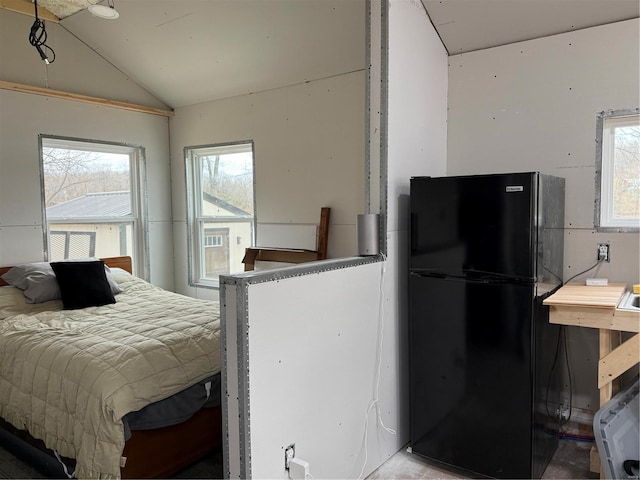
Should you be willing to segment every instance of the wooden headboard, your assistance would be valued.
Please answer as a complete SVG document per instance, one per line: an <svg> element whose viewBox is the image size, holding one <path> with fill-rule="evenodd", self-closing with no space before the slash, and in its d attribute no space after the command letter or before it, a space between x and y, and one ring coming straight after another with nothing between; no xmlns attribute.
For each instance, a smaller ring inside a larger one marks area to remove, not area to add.
<svg viewBox="0 0 640 480"><path fill-rule="evenodd" d="M131 257L127 256L121 256L117 257L106 257L102 259L108 267L113 268L120 268L132 274L132 261Z"/></svg>
<svg viewBox="0 0 640 480"><path fill-rule="evenodd" d="M117 257L110 257L102 258L106 265L112 268L120 268L127 271L127 272L132 273L132 262L131 257L127 256L121 256ZM5 267L0 267L0 277L12 268L12 266L7 266ZM0 286L5 286L8 284L0 278Z"/></svg>

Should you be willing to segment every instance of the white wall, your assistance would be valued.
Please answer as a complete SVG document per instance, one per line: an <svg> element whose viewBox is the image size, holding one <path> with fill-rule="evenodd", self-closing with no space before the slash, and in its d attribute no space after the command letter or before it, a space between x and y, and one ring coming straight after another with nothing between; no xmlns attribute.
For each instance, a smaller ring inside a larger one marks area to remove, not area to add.
<svg viewBox="0 0 640 480"><path fill-rule="evenodd" d="M593 227L595 188L595 148L596 114L602 110L639 107L639 24L637 19L450 57L449 84L448 175L536 170L566 178L565 253L564 280L596 263L597 242L611 242L611 264L604 264L590 274L621 282L636 283L640 277L640 243L638 233L597 233ZM599 408L599 400L595 385L598 351L596 331L574 328L569 331L572 367L574 375L574 407L593 412Z"/></svg>
<svg viewBox="0 0 640 480"><path fill-rule="evenodd" d="M172 190L174 227L176 251L176 287L180 292L195 296L215 297L218 291L188 287L184 147L247 140L254 141L257 222L263 225L318 225L321 207L331 207L328 249L330 259L356 254L355 223L357 214L364 210L365 95L365 72L358 71L321 80L177 109L171 123ZM256 244L261 245L259 236Z"/></svg>
<svg viewBox="0 0 640 480"><path fill-rule="evenodd" d="M409 439L408 292L409 225L409 181L412 176L425 175L444 175L446 166L447 110L447 54L421 4L410 0L391 0L389 14L389 65L387 206L388 216L387 231L389 276L394 279L388 286L389 303L386 307L390 316L387 327L392 333L398 346L396 352L397 357L388 366L400 380L400 388L396 400L402 412L402 421L399 425L399 435L406 443Z"/></svg>
<svg viewBox="0 0 640 480"><path fill-rule="evenodd" d="M366 476L404 446L409 441L406 285L407 281L408 201L409 177L414 174L443 174L445 169L447 62L446 53L423 10L410 1L391 1L389 13L389 38L388 199L389 221L387 234L388 254L384 262L305 274L305 267L293 267L277 273L254 272L235 277L240 284L224 290L223 304L237 306L245 292L249 320L226 307L223 328L238 344L227 344L231 388L229 392L230 431L229 464L233 479L245 461L253 478L288 478L284 466L284 450L291 442L296 444L296 456L310 463L310 473L316 478L354 478ZM236 411L248 421L248 430L238 432L235 425ZM238 408L236 398L244 399L247 394L248 411ZM246 380L247 390L234 390ZM382 423L376 418L376 408L380 410ZM280 274L294 277L268 277Z"/></svg>
<svg viewBox="0 0 640 480"><path fill-rule="evenodd" d="M389 206L388 221L390 231L408 231L408 208L409 180L411 176L429 175L436 176L446 174L447 139L447 54L420 1L404 0L391 0L390 4L389 47L388 152L388 183L387 190Z"/></svg>
<svg viewBox="0 0 640 480"><path fill-rule="evenodd" d="M42 211L38 135L43 134L132 144L144 147L146 152L146 165L150 251L150 281L169 290L173 288L173 253L170 197L166 193L170 190L168 142L168 121L166 117L5 90L0 90L0 265L11 265L19 262L40 261L44 258L43 216ZM95 90L96 85L79 90L83 78L87 78L86 84L107 82L114 98L144 102L149 106L162 107L160 103L125 77L113 67L90 52L85 46L69 35L60 26L47 22L50 45L56 45L57 61L48 67L48 75L51 88L90 95L104 96L104 92ZM0 9L0 79L39 86L45 77L44 64L32 47L24 48L33 18ZM18 42L15 38L23 38L25 42Z"/></svg>

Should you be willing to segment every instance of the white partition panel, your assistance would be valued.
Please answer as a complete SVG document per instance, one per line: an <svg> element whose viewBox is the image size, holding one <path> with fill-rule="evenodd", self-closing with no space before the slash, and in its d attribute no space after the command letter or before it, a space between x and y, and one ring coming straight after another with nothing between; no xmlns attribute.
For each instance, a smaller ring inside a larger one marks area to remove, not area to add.
<svg viewBox="0 0 640 480"><path fill-rule="evenodd" d="M393 429L400 423L398 403L399 378L395 370L399 344L395 332L395 316L384 309L389 300L385 283L395 281L385 275L386 262L355 258L354 265L336 269L318 271L312 266L298 266L265 273L254 272L227 278L234 285L225 285L223 299L226 305L223 329L226 340L227 377L225 382L229 429L230 450L238 453L230 455L228 475L232 478L288 478L284 453L288 445L295 444L295 457L309 462L309 473L316 478L358 478L368 474L403 446ZM229 313L231 304L239 307L236 313ZM239 428L232 420L240 415ZM238 372L229 368L235 362Z"/></svg>
<svg viewBox="0 0 640 480"><path fill-rule="evenodd" d="M240 418L239 409L238 357L239 353L237 332L238 316L237 294L239 290L236 285L231 284L222 286L220 297L224 308L221 309L221 316L222 332L221 343L223 347L221 376L222 390L221 400L222 408L225 413L225 419L234 419L234 421L223 421L223 448L226 453L224 466L225 478L230 478L230 472L235 472L236 478L240 471L240 455L228 455L229 451L240 452L240 424L236 419Z"/></svg>

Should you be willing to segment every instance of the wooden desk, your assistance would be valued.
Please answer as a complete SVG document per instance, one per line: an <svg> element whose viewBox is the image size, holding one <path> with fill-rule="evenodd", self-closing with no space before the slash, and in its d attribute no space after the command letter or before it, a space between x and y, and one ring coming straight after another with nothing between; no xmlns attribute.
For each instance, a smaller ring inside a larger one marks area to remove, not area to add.
<svg viewBox="0 0 640 480"><path fill-rule="evenodd" d="M617 306L626 291L626 284L615 283L604 286L588 286L576 283L569 283L542 302L550 307L549 319L550 323L573 326L597 328L599 332L598 386L600 393L600 407L612 398L615 389L619 389L619 376L640 362L640 335L637 334L640 330L640 312L618 309ZM591 457L591 471L600 472L599 457L594 446ZM622 343L621 332L635 332L636 334Z"/></svg>

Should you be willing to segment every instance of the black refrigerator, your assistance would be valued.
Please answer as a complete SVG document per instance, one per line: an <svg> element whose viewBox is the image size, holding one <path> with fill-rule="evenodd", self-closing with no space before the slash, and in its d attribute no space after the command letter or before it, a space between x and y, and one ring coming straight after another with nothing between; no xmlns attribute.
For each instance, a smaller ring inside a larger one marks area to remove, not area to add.
<svg viewBox="0 0 640 480"><path fill-rule="evenodd" d="M557 409L562 379L556 361L559 345L559 327L548 323L548 308L541 302L561 285L563 263L564 179L535 172L442 177L412 177L410 185L410 305L409 310L411 451L433 462L471 475L498 478L540 478L558 445Z"/></svg>

